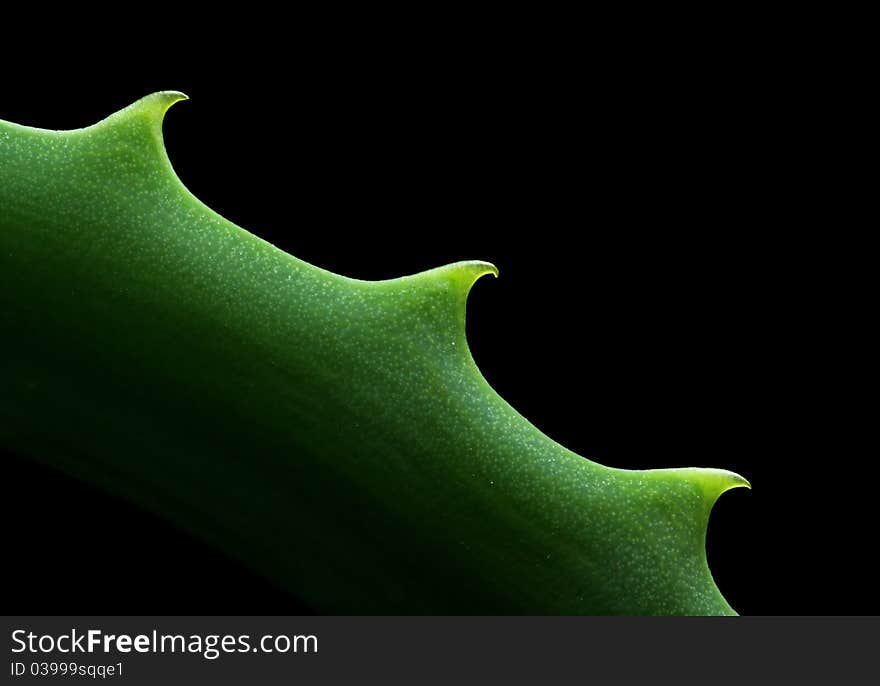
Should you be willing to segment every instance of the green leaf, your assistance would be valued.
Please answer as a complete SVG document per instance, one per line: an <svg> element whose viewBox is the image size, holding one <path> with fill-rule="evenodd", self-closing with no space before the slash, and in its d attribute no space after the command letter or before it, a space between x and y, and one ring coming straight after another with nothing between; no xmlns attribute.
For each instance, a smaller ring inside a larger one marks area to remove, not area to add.
<svg viewBox="0 0 880 686"><path fill-rule="evenodd" d="M684 468L632 471L606 467L578 456L541 433L494 392L475 366L465 339L465 303L474 281L498 270L486 262L461 262L407 277L375 282L346 278L305 263L221 218L188 192L174 173L164 150L161 129L163 115L182 93L156 93L90 127L56 133L0 121L0 443L137 502L236 556L323 612L475 614L732 614L711 576L704 551L709 512L721 492L749 484L735 473L716 469Z"/></svg>

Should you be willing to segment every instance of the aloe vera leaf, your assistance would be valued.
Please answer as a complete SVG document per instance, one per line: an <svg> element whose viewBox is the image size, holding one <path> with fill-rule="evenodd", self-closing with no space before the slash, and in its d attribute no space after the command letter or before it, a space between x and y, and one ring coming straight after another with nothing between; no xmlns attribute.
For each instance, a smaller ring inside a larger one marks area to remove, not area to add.
<svg viewBox="0 0 880 686"><path fill-rule="evenodd" d="M323 612L418 614L735 614L711 579L704 540L710 510L721 492L749 484L734 472L704 467L622 471L577 456L540 432L492 390L475 365L464 337L467 293L478 278L498 271L486 262L460 262L396 280L366 281L346 278L303 262L223 219L190 194L174 173L165 152L161 129L166 110L184 95L161 91L92 126L72 131L48 131L0 121L0 443L126 497L233 554Z"/></svg>

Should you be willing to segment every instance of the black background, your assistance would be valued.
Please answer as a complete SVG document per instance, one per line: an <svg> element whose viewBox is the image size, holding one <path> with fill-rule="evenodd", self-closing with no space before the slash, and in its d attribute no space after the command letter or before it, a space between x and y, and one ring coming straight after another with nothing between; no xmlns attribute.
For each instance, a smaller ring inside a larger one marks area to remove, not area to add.
<svg viewBox="0 0 880 686"><path fill-rule="evenodd" d="M742 614L866 614L880 611L873 584L875 456L853 437L868 413L839 382L859 376L853 358L860 336L836 287L841 266L824 210L809 181L822 145L807 115L798 56L761 53L739 40L686 42L622 30L602 41L600 28L585 37L440 38L401 45L367 40L353 47L343 40L247 61L232 41L206 51L195 68L172 62L134 69L125 57L108 52L90 65L58 59L52 69L3 86L0 119L62 130L88 125L155 90L182 89L192 100L173 106L165 121L165 143L175 170L191 191L219 213L300 258L348 276L390 278L462 259L486 259L499 266L501 278L480 280L469 297L467 335L476 363L500 394L547 434L582 455L619 467L717 466L738 471L754 485L722 496L713 512L708 533L709 564L726 599ZM10 613L295 614L309 610L248 570L151 515L18 455L3 453L4 564Z"/></svg>

